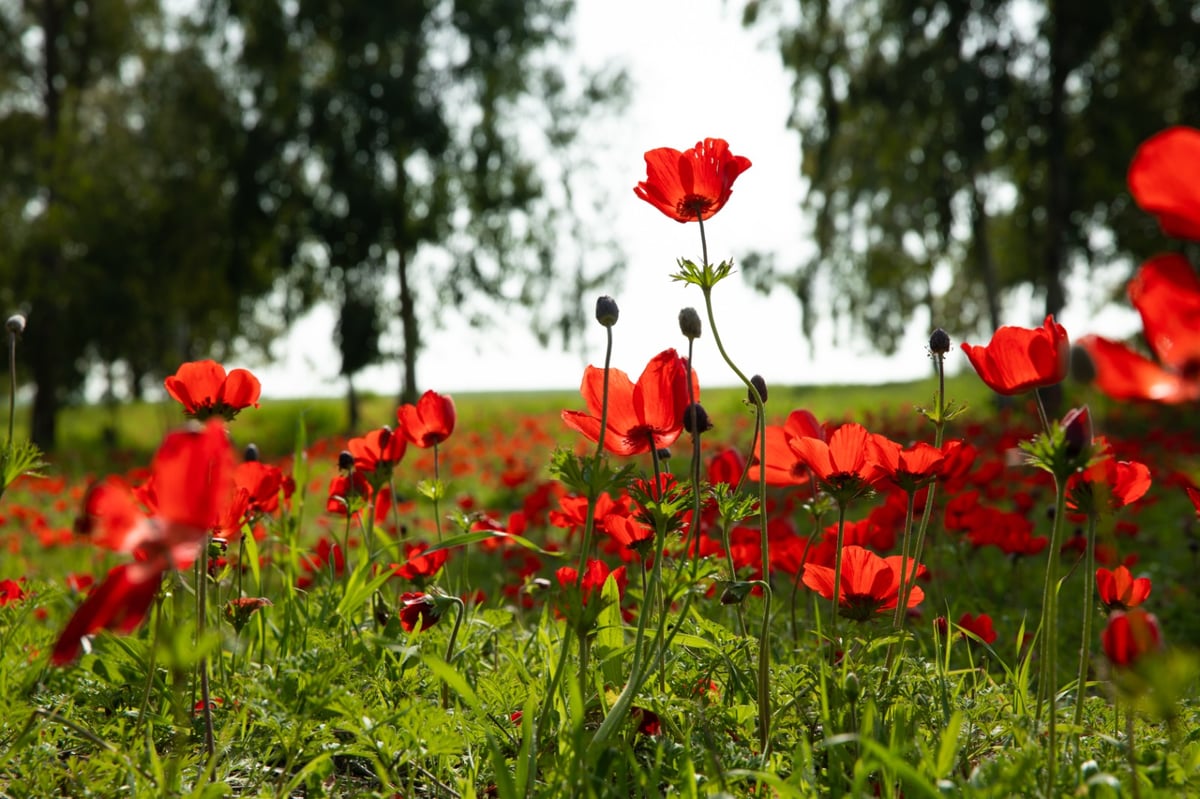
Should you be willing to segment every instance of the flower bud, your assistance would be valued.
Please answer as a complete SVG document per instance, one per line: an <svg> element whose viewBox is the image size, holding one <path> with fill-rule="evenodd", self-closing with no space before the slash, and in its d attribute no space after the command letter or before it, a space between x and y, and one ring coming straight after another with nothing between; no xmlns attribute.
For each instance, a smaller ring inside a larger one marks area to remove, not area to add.
<svg viewBox="0 0 1200 799"><path fill-rule="evenodd" d="M951 341L947 332L941 328L937 328L931 335L929 341L929 348L932 353L936 355L944 355L949 352L951 345Z"/></svg>
<svg viewBox="0 0 1200 799"><path fill-rule="evenodd" d="M597 299L595 313L597 321L603 326L609 328L615 325L619 317L619 309L615 300L611 296L603 295Z"/></svg>
<svg viewBox="0 0 1200 799"><path fill-rule="evenodd" d="M845 678L844 685L845 694L848 700L852 703L856 702L860 695L861 691L861 686L860 681L855 672L848 672Z"/></svg>
<svg viewBox="0 0 1200 799"><path fill-rule="evenodd" d="M393 432L390 426L385 425L381 427L379 437L379 447L381 450L387 447L392 437Z"/></svg>
<svg viewBox="0 0 1200 799"><path fill-rule="evenodd" d="M670 460L671 454L670 449L664 447L657 449L656 454L657 458L662 461Z"/></svg>
<svg viewBox="0 0 1200 799"><path fill-rule="evenodd" d="M244 450L244 460L247 462L255 462L260 460L259 449L255 443L249 443Z"/></svg>
<svg viewBox="0 0 1200 799"><path fill-rule="evenodd" d="M343 472L349 472L353 470L355 462L353 454L349 450L344 450L339 453L338 460L338 469Z"/></svg>
<svg viewBox="0 0 1200 799"><path fill-rule="evenodd" d="M755 404L754 392L757 392L759 398L764 405L766 403L768 395L767 387L764 378L760 375L754 375L750 380L754 391L747 389L748 399L751 404Z"/></svg>
<svg viewBox="0 0 1200 799"><path fill-rule="evenodd" d="M1067 413L1062 422L1065 432L1066 454L1072 458L1076 458L1085 453L1091 446L1093 439L1093 433L1089 410L1087 406L1082 406Z"/></svg>
<svg viewBox="0 0 1200 799"><path fill-rule="evenodd" d="M7 319L6 324L6 328L11 335L19 337L24 332L26 325L26 317L21 314L14 314Z"/></svg>
<svg viewBox="0 0 1200 799"><path fill-rule="evenodd" d="M1068 371L1072 379L1082 384L1090 384L1096 379L1096 368L1094 362L1086 349L1077 345L1071 347L1070 351Z"/></svg>
<svg viewBox="0 0 1200 799"><path fill-rule="evenodd" d="M681 310L678 317L680 330L683 335L690 340L698 339L701 335L702 329L702 324L698 313L693 307L688 307Z"/></svg>
<svg viewBox="0 0 1200 799"><path fill-rule="evenodd" d="M683 418L683 424L684 430L693 435L705 432L712 429L712 424L708 414L700 403L691 403L685 410Z"/></svg>

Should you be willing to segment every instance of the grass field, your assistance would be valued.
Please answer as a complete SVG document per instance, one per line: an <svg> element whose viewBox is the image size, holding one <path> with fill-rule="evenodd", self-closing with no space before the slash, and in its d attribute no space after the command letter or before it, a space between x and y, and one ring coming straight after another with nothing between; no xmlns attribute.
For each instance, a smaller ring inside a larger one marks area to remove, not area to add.
<svg viewBox="0 0 1200 799"><path fill-rule="evenodd" d="M109 569L131 561L71 533L89 480L113 472L139 485L164 434L183 419L175 404L69 410L46 478L10 486L0 505L0 580L12 580L0 612L0 796L376 796L380 797L739 796L1181 796L1200 792L1200 717L1195 700L1200 623L1194 592L1198 530L1183 486L1199 480L1197 421L1184 411L1111 405L1068 385L1067 404L1092 403L1097 433L1109 436L1118 458L1145 462L1154 481L1144 500L1098 518L1094 551L1101 565L1127 564L1154 583L1145 605L1156 615L1169 647L1137 668L1112 668L1101 650L1105 613L1086 598L1085 518L1073 513L1054 525L1054 484L1013 454L1038 431L1033 407L1022 401L1000 408L974 377L951 380L946 395L970 406L945 432L971 446L932 503L921 600L898 628L891 612L839 615L803 579L834 548L837 510L807 485L767 491L768 536L761 540L752 489L723 495L709 489L751 445L754 417L740 390L704 390L714 428L702 438L703 541L688 550L679 531L692 514L690 439L684 434L660 467L675 473L681 494L656 494L633 482L653 474L649 458L612 458L611 493L618 507L594 515L655 518L663 525L661 559L618 545L609 523L596 529L601 578L584 594L560 569L580 566L592 445L561 423L561 410L584 407L578 393L459 394L455 432L434 452L412 446L357 516L327 510L345 439L397 420L394 400L370 397L363 405L364 430L347 431L342 401L264 401L229 424L238 450L251 441L297 485L288 499L209 550L209 569L168 570L145 619L122 635L101 631L77 660L58 668L47 661L61 631ZM934 381L878 387L770 388L767 424L779 425L802 407L834 426L851 420L903 444L933 439L933 428L913 408L933 404ZM875 494L848 502L845 537L884 555L900 551L905 527L904 492L878 485ZM1062 544L1052 647L1040 641L1049 537ZM1079 703L1080 620L1092 623ZM987 642L963 615L987 614L997 635ZM269 600L237 625L232 601ZM210 678L211 750L200 673ZM104 427L115 427L116 449L107 449ZM406 628L419 613L427 628Z"/></svg>

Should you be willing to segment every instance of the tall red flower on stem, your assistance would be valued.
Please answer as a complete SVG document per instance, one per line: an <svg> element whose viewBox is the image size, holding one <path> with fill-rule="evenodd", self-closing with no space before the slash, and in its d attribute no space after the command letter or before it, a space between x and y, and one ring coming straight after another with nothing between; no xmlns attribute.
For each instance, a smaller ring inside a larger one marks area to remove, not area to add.
<svg viewBox="0 0 1200 799"><path fill-rule="evenodd" d="M223 424L215 419L203 427L169 433L155 456L151 469L155 508L153 517L145 516L130 489L114 477L93 486L84 497L84 512L75 528L89 537L100 547L133 554L136 562L116 567L79 607L58 639L50 663L61 666L74 660L82 649L82 639L104 628L129 633L141 623L168 569L189 567L196 559L209 532L218 524L233 496L233 455Z"/></svg>
<svg viewBox="0 0 1200 799"><path fill-rule="evenodd" d="M1140 267L1127 289L1129 299L1142 318L1145 340L1155 359L1148 358L1124 344L1095 335L1083 337L1079 342L1089 354L1096 370L1096 385L1103 393L1115 399L1148 400L1172 404L1200 400L1200 278L1185 258L1176 253L1154 257Z"/></svg>
<svg viewBox="0 0 1200 799"><path fill-rule="evenodd" d="M1169 236L1200 241L1200 130L1176 125L1149 138L1139 147L1129 168L1128 182L1131 193L1139 206L1157 217L1163 230Z"/></svg>
<svg viewBox="0 0 1200 799"><path fill-rule="evenodd" d="M804 485L810 481L810 470L803 453L807 452L807 447L797 447L799 441L808 438L825 440L824 429L811 412L806 410L795 410L790 413L783 425L769 425L765 427L764 438L766 457L765 478L768 485ZM759 480L759 465L756 461L749 469L748 479Z"/></svg>
<svg viewBox="0 0 1200 799"><path fill-rule="evenodd" d="M834 568L810 562L804 565L803 584L827 599L833 599L836 590L841 615L862 622L879 613L884 613L896 607L899 602L900 579L902 570L899 556L884 558L860 546L848 544L843 551L843 563L839 586L835 588ZM907 607L914 607L924 600L923 590L915 585L910 591ZM919 574L925 567L917 566L913 574Z"/></svg>
<svg viewBox="0 0 1200 799"><path fill-rule="evenodd" d="M689 404L686 361L673 349L668 349L654 356L634 384L622 370L610 368L608 379L608 411L606 428L603 432L604 447L613 454L627 456L669 447L683 431L684 412ZM594 443L600 441L605 370L590 366L585 369L581 390L588 411L562 411L562 420ZM691 373L694 397L699 400L699 386L694 369Z"/></svg>
<svg viewBox="0 0 1200 799"><path fill-rule="evenodd" d="M164 385L169 395L182 404L187 415L202 421L214 416L220 416L230 421L242 410L252 405L258 408L261 391L260 382L246 369L234 369L227 374L225 368L211 359L181 364L175 375L165 378Z"/></svg>
<svg viewBox="0 0 1200 799"><path fill-rule="evenodd" d="M430 448L447 440L453 432L456 422L456 409L453 399L449 396L431 390L425 392L415 405L407 404L400 406L397 411L397 418L405 436L409 442L420 448Z"/></svg>
<svg viewBox="0 0 1200 799"><path fill-rule="evenodd" d="M871 434L858 423L848 423L840 427L830 435L828 443L820 438L806 437L792 440L789 444L800 460L806 463L821 484L840 504L844 504L867 491L884 477L885 473L876 460Z"/></svg>
<svg viewBox="0 0 1200 799"><path fill-rule="evenodd" d="M1144 577L1134 578L1126 567L1122 565L1113 570L1098 568L1095 575L1098 595L1102 604L1110 611L1124 611L1140 605L1150 594L1152 587L1151 579Z"/></svg>
<svg viewBox="0 0 1200 799"><path fill-rule="evenodd" d="M709 218L718 212L729 199L734 181L743 172L752 165L748 158L731 154L727 141L721 139L707 138L684 152L667 147L650 150L644 153L648 177L633 189L637 196L653 205L669 217L683 223Z"/></svg>
<svg viewBox="0 0 1200 799"><path fill-rule="evenodd" d="M965 343L961 345L971 364L985 384L994 391L1003 395L1017 395L1036 388L1056 385L1065 379L1069 364L1069 340L1065 328L1054 321L1053 316L1047 316L1042 327L1032 329L1010 326L999 327L988 346L979 346Z"/></svg>

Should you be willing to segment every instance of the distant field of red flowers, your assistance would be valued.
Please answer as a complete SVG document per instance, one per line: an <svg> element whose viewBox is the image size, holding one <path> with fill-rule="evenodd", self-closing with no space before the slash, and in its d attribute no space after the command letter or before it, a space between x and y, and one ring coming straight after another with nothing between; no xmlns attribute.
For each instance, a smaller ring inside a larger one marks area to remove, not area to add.
<svg viewBox="0 0 1200 799"><path fill-rule="evenodd" d="M610 364L611 342L622 331L617 301L599 297L595 319L608 348L582 375L579 398L543 413L516 413L501 400L475 397L467 426L453 397L433 389L351 436L310 439L300 422L291 452L266 452L238 431L271 406L253 374L209 361L183 364L164 384L177 420L150 457L100 473L14 477L10 433L0 525L0 796L955 796L1174 796L1200 793L1199 619L1194 577L1200 557L1200 426L1193 412L1200 348L1200 282L1182 255L1148 260L1129 287L1155 360L1095 336L1078 342L1050 316L1039 327L1004 326L986 343L954 342L945 330L930 331L931 385L819 417L761 375L746 376L722 346L710 299L732 267L709 262L703 223L730 201L734 181L751 163L715 138L687 150L650 150L636 195L678 223L698 222L704 262L680 261L674 278L698 289L704 310L680 313L680 335L647 364ZM1198 185L1155 180L1147 171L1181 145L1200 159L1200 132L1173 128L1135 157L1130 186L1172 236L1200 232ZM693 348L714 345L745 388L714 393L691 367ZM945 387L944 364L963 357L993 397L968 408Z"/></svg>

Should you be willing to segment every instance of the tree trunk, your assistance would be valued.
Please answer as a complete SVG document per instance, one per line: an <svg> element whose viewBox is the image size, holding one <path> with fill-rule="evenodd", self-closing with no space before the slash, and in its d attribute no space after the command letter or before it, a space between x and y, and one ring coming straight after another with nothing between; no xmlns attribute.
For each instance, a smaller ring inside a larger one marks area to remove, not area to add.
<svg viewBox="0 0 1200 799"><path fill-rule="evenodd" d="M991 254L986 212L983 196L973 178L970 182L972 209L971 223L972 227L972 256L975 268L984 283L989 325L993 331L1001 327L1001 318L999 290L994 261Z"/></svg>
<svg viewBox="0 0 1200 799"><path fill-rule="evenodd" d="M1050 61L1049 77L1050 101L1046 120L1048 179L1046 208L1047 214L1043 273L1046 314L1059 314L1065 304L1063 281L1066 254L1065 241L1070 222L1070 212L1067 194L1066 152L1065 83L1069 73L1069 63L1067 50L1071 21L1065 17L1064 3L1050 2L1048 10L1051 28L1049 57Z"/></svg>
<svg viewBox="0 0 1200 799"><path fill-rule="evenodd" d="M403 343L402 349L403 367L402 385L399 400L400 404L409 404L417 402L416 361L420 346L415 307L415 295L409 280L408 268L408 253L402 249L399 254L398 263L400 311Z"/></svg>
<svg viewBox="0 0 1200 799"><path fill-rule="evenodd" d="M347 375L347 415L348 421L347 428L350 435L358 435L360 416L359 400L355 388L352 376Z"/></svg>
<svg viewBox="0 0 1200 799"><path fill-rule="evenodd" d="M46 453L55 448L57 415L61 406L62 358L61 335L63 320L67 318L55 295L44 291L32 297L29 327L26 338L32 377L36 387L30 426L30 440ZM43 125L45 161L41 166L45 186L46 208L42 219L53 220L57 194L53 180L58 142L61 101L60 81L62 68L58 48L61 29L61 11L57 0L43 0L40 11L43 34L43 78L42 97L45 115ZM61 285L62 254L52 242L39 254L39 265L47 279L44 284L53 288Z"/></svg>

